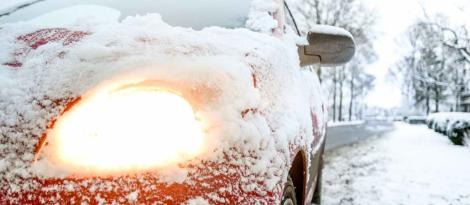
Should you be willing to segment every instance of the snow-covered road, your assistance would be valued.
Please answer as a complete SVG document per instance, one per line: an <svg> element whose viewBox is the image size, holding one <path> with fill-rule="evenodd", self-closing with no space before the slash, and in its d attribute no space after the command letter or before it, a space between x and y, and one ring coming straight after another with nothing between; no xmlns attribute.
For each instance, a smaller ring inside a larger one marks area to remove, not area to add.
<svg viewBox="0 0 470 205"><path fill-rule="evenodd" d="M399 123L396 123L396 130L382 137L368 140L360 143L327 152L325 156L324 185L323 200L325 205L340 204L349 204L366 205L370 204L393 205L401 204L410 205L430 204L437 205L443 204L470 205L470 147L453 146L447 138L434 132L423 126L416 126Z"/></svg>
<svg viewBox="0 0 470 205"><path fill-rule="evenodd" d="M375 136L382 136L390 131L394 130L394 126L393 122L375 120L377 121L361 121L359 124L358 122L340 123L332 125L330 123L327 129L326 150L331 150L336 149L340 147L353 144L358 142L363 141Z"/></svg>

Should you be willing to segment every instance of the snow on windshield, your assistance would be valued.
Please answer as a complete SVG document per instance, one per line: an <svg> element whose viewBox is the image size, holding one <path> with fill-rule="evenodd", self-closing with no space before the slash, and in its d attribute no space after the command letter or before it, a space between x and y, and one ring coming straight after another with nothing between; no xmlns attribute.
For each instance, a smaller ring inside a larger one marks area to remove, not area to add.
<svg viewBox="0 0 470 205"><path fill-rule="evenodd" d="M249 0L234 0L222 1L200 0L185 1L181 0L141 0L137 3L125 0L46 0L23 8L2 17L0 17L0 24L8 23L12 23L20 21L27 21L51 12L65 8L80 5L92 5L106 7L117 10L122 13L121 19L129 16L144 15L151 13L157 13L161 15L163 20L169 24L175 26L192 27L190 28L199 29L210 26L216 26L232 28L244 27L247 20L251 1ZM77 10L73 13L82 14L82 10ZM76 18L72 18L72 23L75 23ZM61 16L63 18L68 16Z"/></svg>
<svg viewBox="0 0 470 205"><path fill-rule="evenodd" d="M29 21L29 23L46 26L56 27L59 26L63 27L75 23L82 22L82 20L86 20L91 21L95 23L118 22L121 15L120 11L110 8L101 6L93 5L78 5L74 6L61 9L46 13Z"/></svg>

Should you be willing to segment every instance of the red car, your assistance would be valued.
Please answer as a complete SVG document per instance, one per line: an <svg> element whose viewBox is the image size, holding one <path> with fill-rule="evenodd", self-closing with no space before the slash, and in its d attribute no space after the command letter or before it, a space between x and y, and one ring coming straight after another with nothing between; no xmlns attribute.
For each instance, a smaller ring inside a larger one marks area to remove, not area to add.
<svg viewBox="0 0 470 205"><path fill-rule="evenodd" d="M315 72L322 65L342 65L351 59L355 49L354 40L348 32L338 28L319 26L302 38L286 3L279 0L237 0L219 1L195 0L188 2L169 0L144 0L136 3L123 0L46 0L9 10L0 17L0 204L301 204L320 203L322 162L327 114L320 85Z"/></svg>

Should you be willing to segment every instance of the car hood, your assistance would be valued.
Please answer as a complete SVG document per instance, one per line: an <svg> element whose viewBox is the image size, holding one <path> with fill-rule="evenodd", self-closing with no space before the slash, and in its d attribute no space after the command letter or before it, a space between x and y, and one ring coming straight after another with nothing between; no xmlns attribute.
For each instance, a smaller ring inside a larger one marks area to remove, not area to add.
<svg viewBox="0 0 470 205"><path fill-rule="evenodd" d="M191 90L198 99L200 111L214 122L208 129L209 141L207 152L190 163L200 161L221 162L227 160L227 153L233 157L229 163L240 166L259 164L241 169L244 174L261 180L266 189L273 190L283 181L286 175L283 168L290 163L290 144L313 141L311 118L301 113L309 113L313 109L321 109L321 105L310 106L313 98L311 89L319 86L310 73L299 70L296 44L288 37L278 38L244 29L207 28L200 31L184 28L172 27L164 23L157 14L128 18L119 23L93 24L83 24L58 28L43 27L24 23L3 26L0 30L2 53L0 57L0 146L0 179L2 190L15 191L34 188L38 184L22 185L17 179L36 177L63 177L47 167L32 166L35 156L35 149L53 119L57 118L70 102L87 96L87 92L114 82L129 84L152 81L157 82L169 82L181 89ZM174 167L158 171L158 180L167 183L190 183L184 167ZM49 176L43 176L41 170L46 169ZM311 144L303 144L311 151ZM253 189L254 185L246 188ZM10 188L16 184L15 189Z"/></svg>

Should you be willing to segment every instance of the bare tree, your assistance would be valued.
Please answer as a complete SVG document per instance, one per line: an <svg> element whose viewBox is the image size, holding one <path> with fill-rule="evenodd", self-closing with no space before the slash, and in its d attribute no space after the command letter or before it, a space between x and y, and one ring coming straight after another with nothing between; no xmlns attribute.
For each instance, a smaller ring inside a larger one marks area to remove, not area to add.
<svg viewBox="0 0 470 205"><path fill-rule="evenodd" d="M339 99L338 116L338 121L343 121L343 85L345 77L345 73L344 68L345 68L344 66L339 69Z"/></svg>
<svg viewBox="0 0 470 205"><path fill-rule="evenodd" d="M336 104L337 94L337 81L338 83L337 74L337 68L335 67L336 68L332 68L333 72L333 106L332 104L333 108L333 121L336 121L336 110L337 102Z"/></svg>
<svg viewBox="0 0 470 205"><path fill-rule="evenodd" d="M301 0L296 9L300 15L295 18L300 19L299 26L304 34L319 24L336 26L341 27L349 31L355 38L357 49L355 58L347 66L340 68L326 68L322 71L318 71L321 75L322 83L330 87L325 88L332 93L332 107L333 120L338 120L342 121L344 119L343 111L345 99L349 98L348 109L349 115L348 119L352 119L355 111L354 106L360 106L359 98L364 92L370 91L371 87L361 88L362 85L369 84L360 81L367 78L357 77L367 75L363 67L376 59L376 54L373 48L374 31L375 21L375 14L373 10L368 8L366 3L361 0L331 0L327 1L315 0ZM344 86L347 82L350 86ZM355 95L355 93L360 93L361 95ZM356 89L362 89L360 92Z"/></svg>
<svg viewBox="0 0 470 205"><path fill-rule="evenodd" d="M350 83L350 98L348 114L349 117L348 118L349 121L352 121L353 110L353 106L355 95L354 89L355 73L355 66L353 66L352 69Z"/></svg>

